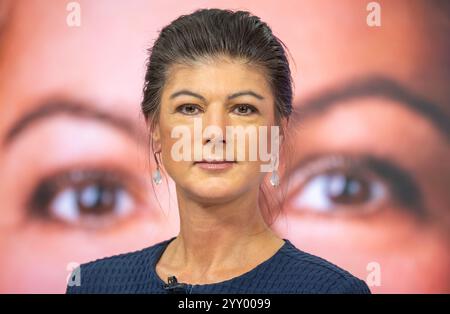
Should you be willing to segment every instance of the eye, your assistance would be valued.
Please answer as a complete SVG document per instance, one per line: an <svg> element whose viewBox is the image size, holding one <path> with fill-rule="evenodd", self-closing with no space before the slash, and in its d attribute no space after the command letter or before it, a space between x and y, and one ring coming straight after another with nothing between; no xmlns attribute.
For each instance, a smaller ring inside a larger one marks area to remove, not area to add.
<svg viewBox="0 0 450 314"><path fill-rule="evenodd" d="M331 213L353 213L360 214L380 208L384 204L391 201L394 197L391 192L389 187L390 183L385 182L383 178L364 166L364 165L350 158L333 156L335 157L321 158L307 163L295 172L289 184L294 186L294 192L290 193L289 202L290 206L296 210L302 212Z"/></svg>
<svg viewBox="0 0 450 314"><path fill-rule="evenodd" d="M198 105L192 104L185 104L178 106L176 109L176 111L186 115L195 115L199 113L200 113L200 109Z"/></svg>
<svg viewBox="0 0 450 314"><path fill-rule="evenodd" d="M236 106L235 105L233 112L239 115L249 115L253 113L257 112L257 110L254 106L246 104L240 104Z"/></svg>
<svg viewBox="0 0 450 314"><path fill-rule="evenodd" d="M131 181L119 174L106 171L90 170L83 171L74 171L66 173L58 174L46 179L37 186L29 205L30 208L34 214L47 219L85 228L99 228L108 226L129 216L135 212L137 205L140 201L140 197L133 187L127 187L126 184Z"/></svg>
<svg viewBox="0 0 450 314"><path fill-rule="evenodd" d="M367 207L372 203L379 201L384 195L383 187L380 183L365 177L348 174L344 172L338 172L326 174L318 174L309 179L304 185L301 192L293 200L293 204L299 208L308 208L319 212L323 212L335 210L362 210Z"/></svg>

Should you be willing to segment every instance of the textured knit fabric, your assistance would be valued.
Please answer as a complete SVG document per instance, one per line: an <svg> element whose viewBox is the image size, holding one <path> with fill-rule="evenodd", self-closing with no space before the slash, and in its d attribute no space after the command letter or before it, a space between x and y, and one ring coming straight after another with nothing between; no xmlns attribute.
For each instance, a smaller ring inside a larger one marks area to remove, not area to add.
<svg viewBox="0 0 450 314"><path fill-rule="evenodd" d="M241 275L219 283L194 285L187 284L184 293L199 294L227 293L231 294L245 293L249 294L258 293L350 293L358 293L367 294L371 292L365 282L355 277L348 272L321 258L302 251L297 248L288 240L284 239L285 243L274 255L251 270ZM143 293L166 294L170 292L164 288L166 283L156 274L156 264L167 246L175 237L138 251L100 259L81 265L77 272L72 273L72 283L78 282L73 276L79 276L79 285L68 284L66 293Z"/></svg>

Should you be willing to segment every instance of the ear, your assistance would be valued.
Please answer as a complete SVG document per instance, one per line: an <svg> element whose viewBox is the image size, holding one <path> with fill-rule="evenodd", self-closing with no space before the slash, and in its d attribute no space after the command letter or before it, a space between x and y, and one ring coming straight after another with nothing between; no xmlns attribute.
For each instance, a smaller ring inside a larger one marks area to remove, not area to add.
<svg viewBox="0 0 450 314"><path fill-rule="evenodd" d="M160 152L161 150L161 141L159 124L157 122L152 130L150 130L151 134L150 135L152 138L152 148L154 151L155 152Z"/></svg>
<svg viewBox="0 0 450 314"><path fill-rule="evenodd" d="M283 130L280 135L280 144L282 144L284 140L284 135L288 127L289 123L289 115L288 117L282 118L281 121L281 126L280 126L282 129Z"/></svg>
<svg viewBox="0 0 450 314"><path fill-rule="evenodd" d="M156 152L160 152L161 150L161 144L160 133L159 128L155 128L155 129L152 134L153 146L154 151Z"/></svg>

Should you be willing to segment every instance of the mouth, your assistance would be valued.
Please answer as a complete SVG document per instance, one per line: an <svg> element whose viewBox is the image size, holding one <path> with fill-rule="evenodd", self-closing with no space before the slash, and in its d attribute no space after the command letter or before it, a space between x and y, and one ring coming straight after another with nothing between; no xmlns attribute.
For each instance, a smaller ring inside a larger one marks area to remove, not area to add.
<svg viewBox="0 0 450 314"><path fill-rule="evenodd" d="M237 163L236 161L216 160L209 161L205 160L200 161L194 162L194 165L197 166L202 169L209 170L221 170L228 169L232 167Z"/></svg>

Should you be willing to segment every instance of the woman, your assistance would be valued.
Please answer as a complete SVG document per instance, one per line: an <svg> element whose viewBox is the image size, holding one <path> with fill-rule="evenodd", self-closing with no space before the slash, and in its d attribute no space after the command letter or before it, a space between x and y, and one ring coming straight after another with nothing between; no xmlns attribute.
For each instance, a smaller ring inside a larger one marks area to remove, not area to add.
<svg viewBox="0 0 450 314"><path fill-rule="evenodd" d="M270 136L260 131L275 125L281 130L280 138L284 140L285 131L292 108L292 84L289 66L282 43L265 23L248 12L208 9L180 17L162 30L151 51L145 80L142 110L150 130L152 148L157 166L153 179L155 184L160 185L162 165L175 183L180 217L180 232L177 236L139 251L114 256L83 264L72 274L67 289L68 293L345 293L371 293L366 284L346 271L320 258L299 250L289 240L278 237L270 228L272 212L270 203L260 204L260 199L267 199L263 192L267 174L267 158L251 159L255 142L268 144L272 149L270 154L271 188L276 189L279 184L277 166L279 158L277 128L271 128ZM258 137L251 137L251 133L244 133L244 143L229 137L229 126L234 130L257 130ZM239 153L242 143L249 144L243 154ZM197 133L200 129L200 144Z"/></svg>

